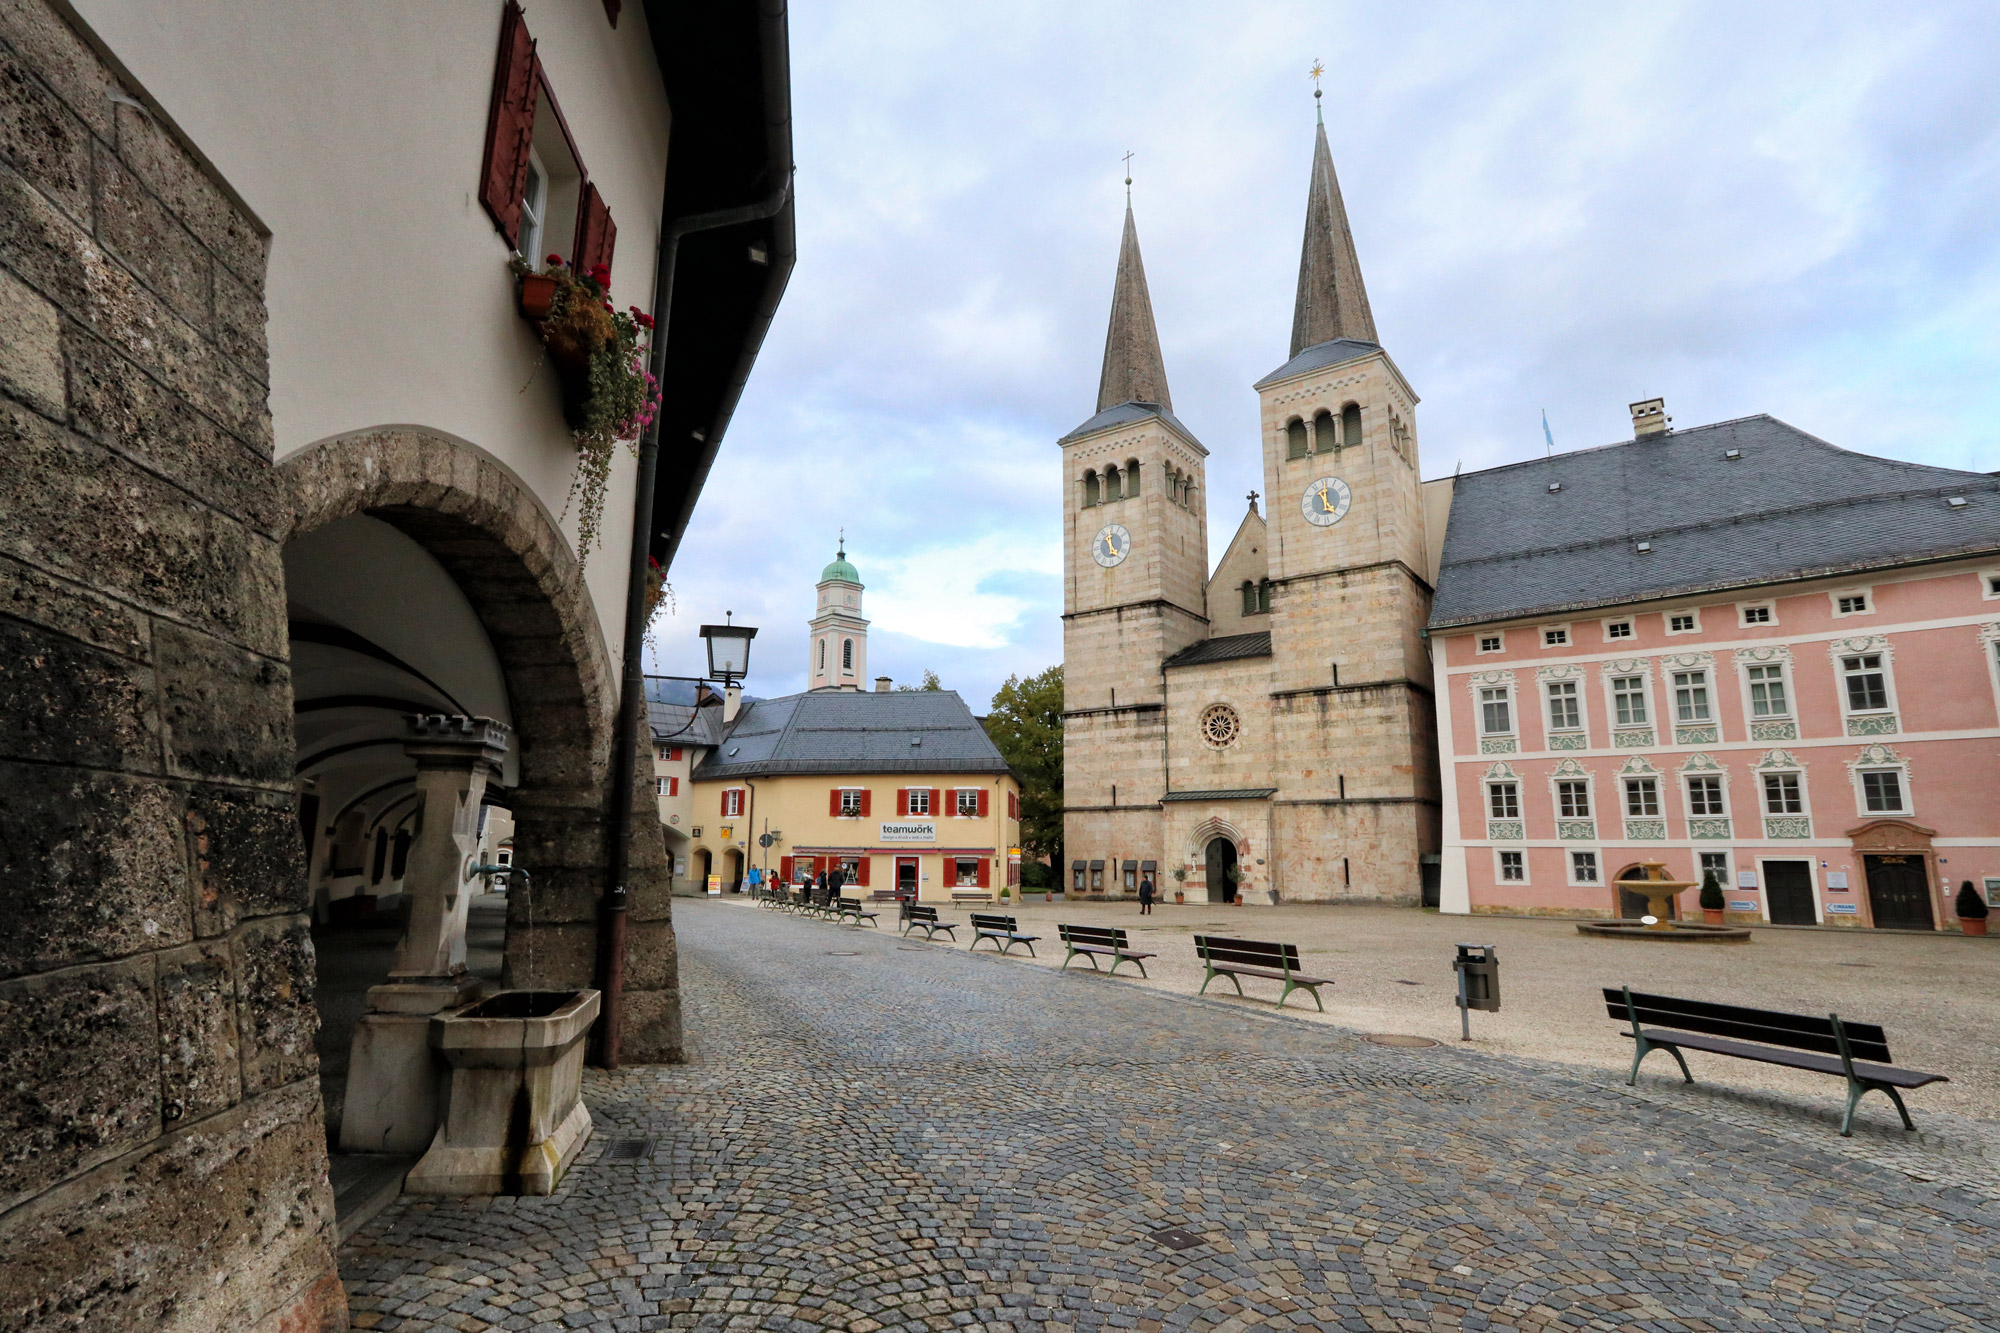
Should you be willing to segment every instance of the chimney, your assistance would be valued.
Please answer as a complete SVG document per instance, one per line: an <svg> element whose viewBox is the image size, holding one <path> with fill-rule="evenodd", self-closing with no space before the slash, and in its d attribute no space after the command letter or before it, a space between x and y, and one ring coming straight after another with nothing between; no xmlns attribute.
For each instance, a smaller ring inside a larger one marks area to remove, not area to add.
<svg viewBox="0 0 2000 1333"><path fill-rule="evenodd" d="M742 691L740 682L731 680L725 683L722 720L725 725L733 722L741 711Z"/></svg>
<svg viewBox="0 0 2000 1333"><path fill-rule="evenodd" d="M1632 416L1635 439L1644 439L1669 433L1671 420L1664 412L1664 399L1656 398L1632 403L1628 406Z"/></svg>
<svg viewBox="0 0 2000 1333"><path fill-rule="evenodd" d="M891 678L885 675L876 677L874 682L875 692L891 692L892 686L892 682Z"/></svg>

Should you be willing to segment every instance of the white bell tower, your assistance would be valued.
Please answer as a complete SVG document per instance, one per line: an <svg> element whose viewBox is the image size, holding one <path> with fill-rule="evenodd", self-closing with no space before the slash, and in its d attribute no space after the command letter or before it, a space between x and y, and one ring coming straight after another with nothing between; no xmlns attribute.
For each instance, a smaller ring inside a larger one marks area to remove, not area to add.
<svg viewBox="0 0 2000 1333"><path fill-rule="evenodd" d="M816 614L809 624L809 651L808 678L810 690L859 690L867 677L867 621L862 614L863 587L856 569L846 558L843 537L835 560L825 567L818 584Z"/></svg>

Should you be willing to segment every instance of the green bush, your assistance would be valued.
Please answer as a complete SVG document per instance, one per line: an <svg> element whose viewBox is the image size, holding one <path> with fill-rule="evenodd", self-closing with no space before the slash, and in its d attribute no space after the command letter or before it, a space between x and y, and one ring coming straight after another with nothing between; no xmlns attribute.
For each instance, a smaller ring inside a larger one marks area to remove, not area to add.
<svg viewBox="0 0 2000 1333"><path fill-rule="evenodd" d="M1713 870L1705 870L1699 894L1699 906L1706 911L1719 911L1725 908L1725 899L1723 890Z"/></svg>
<svg viewBox="0 0 2000 1333"><path fill-rule="evenodd" d="M1955 900L1956 915L1961 919L1982 920L1987 918L1989 914L1988 906L1976 889L1972 881L1967 880L1962 883Z"/></svg>

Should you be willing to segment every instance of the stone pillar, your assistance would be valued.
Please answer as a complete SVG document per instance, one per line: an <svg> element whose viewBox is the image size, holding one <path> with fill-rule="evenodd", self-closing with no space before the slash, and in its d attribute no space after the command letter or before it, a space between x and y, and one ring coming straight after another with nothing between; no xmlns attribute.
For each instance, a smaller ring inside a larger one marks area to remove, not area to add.
<svg viewBox="0 0 2000 1333"><path fill-rule="evenodd" d="M415 714L408 719L404 751L418 764L417 786L424 799L421 833L410 853L402 888L408 900L408 920L388 982L368 990L368 1011L355 1027L341 1130L341 1146L344 1151L416 1153L427 1149L437 1129L439 1068L427 1041L431 1015L471 1002L480 984L467 973L465 931L470 891L463 870L477 849L479 807L488 779L497 776L512 734L508 727L490 718Z"/></svg>

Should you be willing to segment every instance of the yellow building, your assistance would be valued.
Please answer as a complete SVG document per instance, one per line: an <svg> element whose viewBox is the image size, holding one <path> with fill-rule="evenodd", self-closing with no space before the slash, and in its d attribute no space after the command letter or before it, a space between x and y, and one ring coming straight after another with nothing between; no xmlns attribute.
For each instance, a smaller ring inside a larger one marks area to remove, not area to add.
<svg viewBox="0 0 2000 1333"><path fill-rule="evenodd" d="M873 692L862 692L844 674L865 670L865 631L858 574L842 553L821 575L819 609L809 641L809 679L831 682L802 694L726 705L718 743L693 766L686 820L690 879L727 891L751 879L792 881L839 869L859 894L913 889L921 900L948 901L954 891L991 893L1019 885L1019 787L1014 775L965 702L952 690L891 690L888 678L877 678Z"/></svg>

